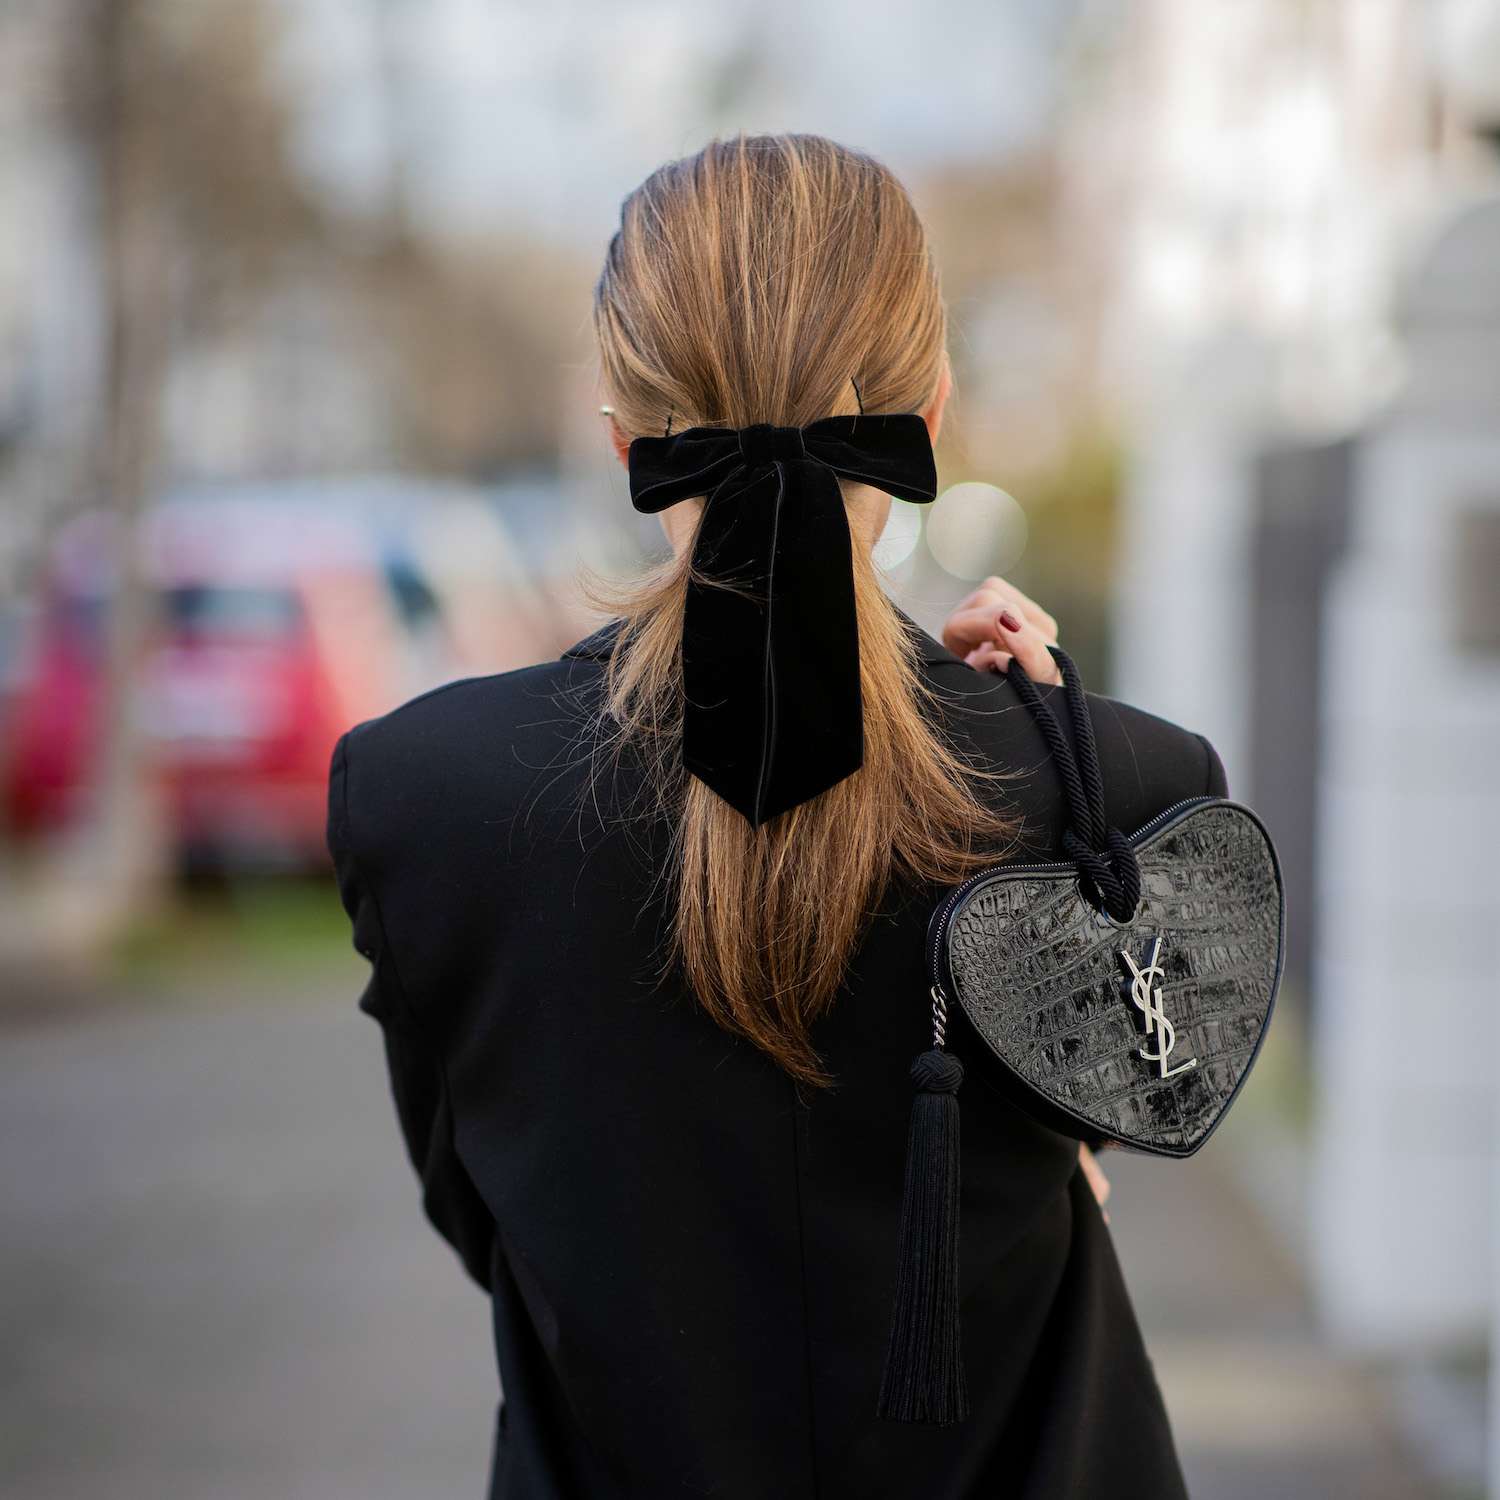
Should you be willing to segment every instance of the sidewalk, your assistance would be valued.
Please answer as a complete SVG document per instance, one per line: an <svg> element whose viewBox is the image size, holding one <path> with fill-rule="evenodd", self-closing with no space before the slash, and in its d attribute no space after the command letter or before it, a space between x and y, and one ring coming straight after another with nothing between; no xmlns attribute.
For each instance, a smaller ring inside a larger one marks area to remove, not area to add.
<svg viewBox="0 0 1500 1500"><path fill-rule="evenodd" d="M0 1219L0 1493L32 1500L76 1500L106 1492L117 1500L403 1500L418 1494L471 1495L481 1492L496 1395L486 1304L421 1218L384 1082L377 1029L355 1011L362 966L354 958L312 985L214 986L122 1009L99 1002L51 1021L35 1005L0 1021L0 1193L13 1210ZM1231 1143L1216 1140L1187 1163L1107 1153L1111 1223L1197 1500L1450 1500L1421 1482L1392 1439L1375 1384L1319 1346L1295 1273L1233 1185Z"/></svg>
<svg viewBox="0 0 1500 1500"><path fill-rule="evenodd" d="M30 1500L380 1500L482 1495L497 1397L487 1302L424 1223L384 1082L378 1030L355 1011L360 963L351 957L344 982L310 991L287 982L249 998L217 986L144 1004L97 1004L53 1024L30 1005L0 1030L0 1192L8 1206L0 1230L0 1496Z"/></svg>
<svg viewBox="0 0 1500 1500"><path fill-rule="evenodd" d="M1424 1480L1396 1441L1377 1380L1322 1346L1296 1270L1235 1187L1233 1146L1217 1139L1188 1161L1166 1162L1111 1151L1101 1158L1113 1188L1109 1204L1111 1227L1171 1416L1194 1500L1447 1500L1442 1491Z"/></svg>

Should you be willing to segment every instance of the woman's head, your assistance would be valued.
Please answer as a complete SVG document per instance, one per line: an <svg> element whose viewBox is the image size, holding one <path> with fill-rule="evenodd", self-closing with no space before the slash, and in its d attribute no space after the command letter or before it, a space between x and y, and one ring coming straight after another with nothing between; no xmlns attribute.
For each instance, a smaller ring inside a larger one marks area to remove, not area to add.
<svg viewBox="0 0 1500 1500"><path fill-rule="evenodd" d="M872 158L813 135L778 135L717 141L652 173L625 201L594 295L601 384L621 457L633 438L698 426L806 426L824 417L857 413L922 413L935 440L949 386L945 309L926 233L901 183ZM940 883L959 878L993 855L1014 826L977 796L975 783L995 776L968 766L943 739L910 633L886 596L870 552L891 504L880 491L840 481L857 545L853 548L864 744L862 768L825 792L756 827L681 767L681 628L701 499L664 510L674 554L630 587L594 586L594 598L623 616L609 665L600 725L607 739L642 750L648 785L674 825L675 848L662 877L674 884L673 951L699 1001L725 1028L747 1037L802 1082L827 1083L809 1034L811 1024L832 999L861 931L893 876Z"/></svg>
<svg viewBox="0 0 1500 1500"><path fill-rule="evenodd" d="M596 288L594 317L604 385L619 447L640 436L699 425L806 425L822 417L862 411L928 413L934 439L948 385L945 306L925 231L904 188L883 164L820 136L792 134L713 141L700 152L657 168L626 200Z"/></svg>

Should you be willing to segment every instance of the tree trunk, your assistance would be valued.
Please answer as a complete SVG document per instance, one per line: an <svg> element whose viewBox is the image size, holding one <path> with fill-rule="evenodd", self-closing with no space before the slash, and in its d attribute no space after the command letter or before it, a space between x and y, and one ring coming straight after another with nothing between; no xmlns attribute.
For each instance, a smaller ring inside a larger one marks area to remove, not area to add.
<svg viewBox="0 0 1500 1500"><path fill-rule="evenodd" d="M153 601L139 541L141 522L158 477L170 321L169 256L160 132L164 124L143 58L142 27L150 23L143 0L97 0L94 16L95 76L98 81L95 146L100 210L101 263L105 286L105 397L101 414L99 470L106 504L114 514L116 578L107 619L107 648L96 775L97 800L91 849L100 938L107 938L160 892L164 865L162 821L151 782L142 709L143 665Z"/></svg>

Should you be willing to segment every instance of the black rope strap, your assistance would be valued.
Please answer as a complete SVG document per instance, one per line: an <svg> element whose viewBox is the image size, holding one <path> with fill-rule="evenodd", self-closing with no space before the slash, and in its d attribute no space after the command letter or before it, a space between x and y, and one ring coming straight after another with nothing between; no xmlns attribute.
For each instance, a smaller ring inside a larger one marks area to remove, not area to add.
<svg viewBox="0 0 1500 1500"><path fill-rule="evenodd" d="M1076 755L1050 705L1014 655L1006 674L1039 725L1061 777L1072 823L1063 833L1063 850L1079 869L1084 897L1117 921L1126 923L1134 916L1140 897L1140 872L1133 847L1123 833L1106 822L1103 783L1087 700L1074 662L1059 645L1047 646L1060 668L1077 751Z"/></svg>

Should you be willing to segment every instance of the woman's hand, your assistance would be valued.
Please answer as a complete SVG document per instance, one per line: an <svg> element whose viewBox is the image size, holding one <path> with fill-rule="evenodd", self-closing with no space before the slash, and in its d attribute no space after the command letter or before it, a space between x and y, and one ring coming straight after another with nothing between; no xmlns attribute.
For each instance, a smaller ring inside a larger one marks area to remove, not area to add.
<svg viewBox="0 0 1500 1500"><path fill-rule="evenodd" d="M943 645L979 671L1005 672L1014 656L1033 681L1058 683L1062 680L1057 664L1046 647L1058 639L1057 621L1017 587L994 575L985 580L953 610L942 631Z"/></svg>
<svg viewBox="0 0 1500 1500"><path fill-rule="evenodd" d="M1096 1158L1087 1145L1079 1143L1079 1160L1088 1182L1102 1211L1110 1195L1111 1187L1107 1177L1099 1166ZM1109 1214L1103 1210L1102 1216L1105 1223L1109 1223Z"/></svg>

